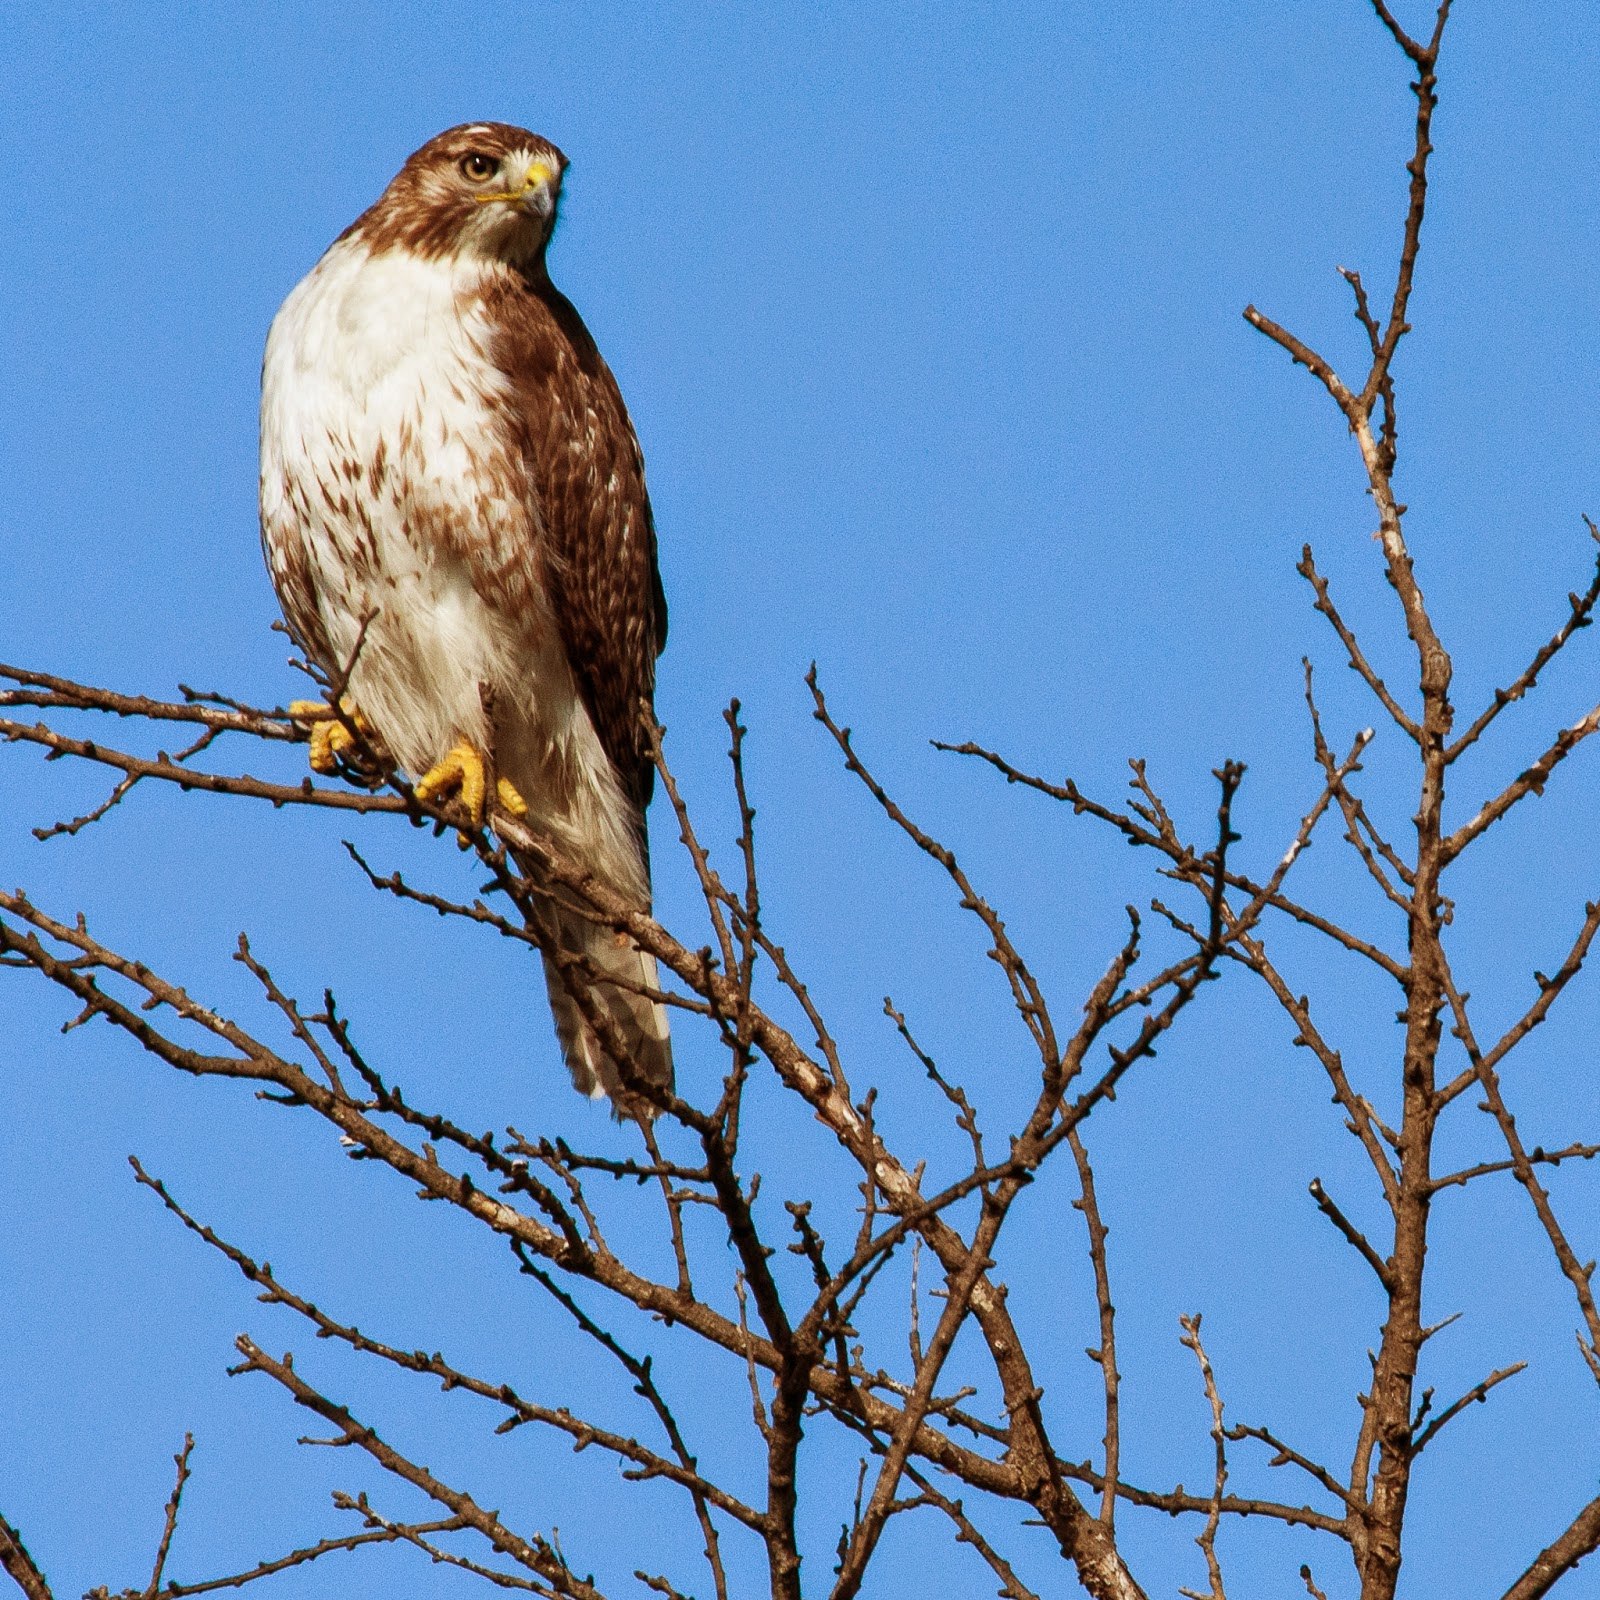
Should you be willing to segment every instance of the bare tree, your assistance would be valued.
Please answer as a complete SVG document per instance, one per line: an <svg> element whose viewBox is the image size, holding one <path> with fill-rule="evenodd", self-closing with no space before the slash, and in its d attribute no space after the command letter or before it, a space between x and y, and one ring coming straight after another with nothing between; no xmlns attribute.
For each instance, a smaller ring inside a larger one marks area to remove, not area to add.
<svg viewBox="0 0 1600 1600"><path fill-rule="evenodd" d="M1306 548L1298 570L1373 702L1415 805L1413 838L1390 837L1375 821L1357 781L1377 734L1364 728L1343 748L1327 734L1305 666L1314 778L1293 836L1245 853L1232 819L1243 766L1217 768L1215 817L1181 822L1138 761L1119 803L1026 772L981 744L945 745L1131 843L1170 886L1150 902L1163 955L1148 959L1139 913L1088 994L1053 1003L989 896L881 784L811 673L814 717L886 821L946 879L1006 985L1033 1067L1021 1115L979 1101L931 1056L892 999L883 1008L904 1049L896 1060L847 1061L765 914L739 704L725 713L739 839L731 865L707 851L656 739L657 770L705 904L704 934L680 935L576 868L548 841L503 813L481 828L384 769L355 726L348 784L256 778L218 757L239 742L299 743L306 732L287 712L186 690L178 701L121 694L19 667L0 667L4 738L117 775L103 804L41 833L77 834L144 784L342 814L362 840L349 851L375 890L538 954L548 946L524 862L593 918L656 956L697 1061L721 1059L680 1094L641 1079L590 997L583 961L553 952L634 1097L591 1150L518 1126L482 1133L399 1087L328 991L309 1004L286 991L244 940L238 948L272 1026L242 1021L22 891L0 893L0 963L42 976L73 999L76 1025L99 1017L178 1073L241 1081L277 1109L331 1123L346 1148L504 1242L507 1263L610 1359L642 1422L634 1430L609 1425L610 1395L525 1395L505 1377L389 1341L313 1300L205 1222L135 1160L135 1178L184 1226L320 1340L487 1404L497 1427L612 1456L629 1482L671 1485L704 1553L698 1584L725 1600L757 1550L773 1597L860 1592L896 1519L941 1524L1010 1600L1028 1600L1018 1529L1042 1523L1078 1585L1099 1600L1145 1595L1121 1534L1124 1508L1162 1513L1200 1549L1201 1596L1226 1600L1220 1532L1275 1522L1306 1539L1305 1592L1390 1600L1400 1577L1410 1493L1440 1432L1525 1368L1516 1359L1439 1404L1424 1383L1429 1237L1439 1205L1497 1174L1520 1185L1578 1306L1580 1356L1600 1382L1600 1320L1588 1261L1558 1218L1549 1175L1600 1145L1527 1146L1507 1101L1502 1070L1581 972L1600 927L1600 901L1581 907L1561 959L1521 1014L1486 1030L1452 968L1446 874L1600 727L1600 705L1560 729L1540 756L1452 826L1445 805L1452 770L1591 619L1600 591L1600 567L1524 670L1462 726L1450 701L1452 663L1417 580L1395 484L1400 442L1394 363L1406 334L1424 219L1446 0L1421 40L1375 0L1372 8L1415 72L1415 130L1393 293L1376 308L1360 273L1344 271L1365 345L1359 382L1254 306L1244 316L1326 390L1356 445L1378 521L1377 550L1417 668L1415 690L1390 688ZM1273 1426L1231 1422L1196 1311L1174 1333L1195 1360L1211 1479L1200 1491L1131 1482L1121 1464L1122 1401L1107 1214L1085 1133L1215 978L1236 973L1264 987L1317 1067L1367 1168L1383 1228L1314 1178L1310 1198L1376 1282L1384 1309L1341 1466L1318 1461ZM403 1546L495 1587L577 1599L601 1595L584 1551L486 1508L284 1355L240 1334L235 1372L263 1377L316 1419L317 1439L366 1460L334 1502L347 1521L302 1547L222 1573L170 1576L193 1440L185 1438L148 1577L116 1600L206 1594L372 1546ZM998 1263L1002 1234L1047 1166L1070 1174L1089 1245L1080 1295L1097 1325L1098 1416L1062 1416L1044 1403L1057 1377L1036 1358L1037 1332L1012 1313ZM1309 998L1278 954L1285 930L1304 932L1389 985L1404 1029L1394 1060L1345 1063L1338 1010ZM744 1111L754 1086L788 1118L785 1137L836 1151L850 1180L773 1199L752 1170ZM487 883L476 897L425 886L372 862L396 819L462 837ZM1350 924L1298 896L1294 870L1323 826L1341 828L1350 864L1381 896L1381 925ZM1600 1497L1551 1514L1504 1600L1541 1597L1600 1544ZM1440 1131L1472 1102L1488 1113L1500 1148L1469 1166L1440 1169ZM748 1471L708 1467L705 1436L738 1403L753 1451ZM804 1441L824 1432L852 1440L860 1468L846 1481L803 1473ZM1317 1503L1235 1492L1235 1454L1285 1470ZM19 1533L0 1520L0 1563L30 1600L52 1593ZM958 1130L960 1148L883 1131L921 1098ZM655 1569L656 1537L639 1524L631 1548L638 1581L665 1596L686 1595L691 1578ZM642 1192L650 1196L660 1270L612 1240ZM100 733L112 721L190 738L174 755ZM841 1528L834 1550L807 1547L815 1499ZM402 1484L434 1505L423 1519L383 1509Z"/></svg>

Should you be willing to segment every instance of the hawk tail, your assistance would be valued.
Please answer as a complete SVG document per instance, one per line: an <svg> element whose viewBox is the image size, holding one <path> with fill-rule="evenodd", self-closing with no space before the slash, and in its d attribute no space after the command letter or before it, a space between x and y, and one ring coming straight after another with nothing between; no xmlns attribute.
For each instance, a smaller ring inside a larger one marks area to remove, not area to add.
<svg viewBox="0 0 1600 1600"><path fill-rule="evenodd" d="M654 1084L670 1089L673 1083L672 1051L666 1007L639 990L660 988L656 959L625 937L547 899L543 907L547 925L563 952L580 960L563 968L549 953L544 956L545 977L556 1031L575 1089L592 1097L608 1096L618 1111L644 1102L630 1090L630 1084ZM585 1013L585 1004L600 1017L611 1040L626 1052L627 1062L619 1066Z"/></svg>

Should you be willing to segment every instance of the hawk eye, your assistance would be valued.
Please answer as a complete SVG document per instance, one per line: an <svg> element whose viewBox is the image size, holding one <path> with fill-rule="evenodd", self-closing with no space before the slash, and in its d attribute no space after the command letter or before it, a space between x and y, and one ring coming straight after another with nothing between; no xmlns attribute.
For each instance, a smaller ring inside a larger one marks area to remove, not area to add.
<svg viewBox="0 0 1600 1600"><path fill-rule="evenodd" d="M499 172L500 162L487 155L475 152L464 157L460 163L460 171L471 181L475 183L485 182Z"/></svg>

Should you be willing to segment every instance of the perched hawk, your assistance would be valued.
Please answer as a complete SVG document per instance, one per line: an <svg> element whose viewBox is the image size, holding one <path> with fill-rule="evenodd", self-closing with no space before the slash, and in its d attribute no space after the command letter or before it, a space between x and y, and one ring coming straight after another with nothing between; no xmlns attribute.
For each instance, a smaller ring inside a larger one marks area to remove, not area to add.
<svg viewBox="0 0 1600 1600"><path fill-rule="evenodd" d="M575 309L549 281L545 260L567 158L550 142L519 127L479 122L444 131L410 157L376 203L337 239L279 310L268 337L263 370L260 497L264 552L295 638L331 679L349 678L345 714L382 745L426 797L454 794L480 817L487 801L521 814L606 883L647 906L650 892L645 813L654 781L642 722L667 624L640 450L616 382ZM579 963L544 960L550 1001L569 1070L580 1091L617 1096L631 1076L670 1085L672 1063L665 1009L640 991L658 985L654 960L549 891L540 900L545 926ZM334 771L351 735L327 706L298 704L313 727L312 764ZM579 993L630 1056L620 1067L587 1021ZM487 771L498 778L498 795L485 793Z"/></svg>

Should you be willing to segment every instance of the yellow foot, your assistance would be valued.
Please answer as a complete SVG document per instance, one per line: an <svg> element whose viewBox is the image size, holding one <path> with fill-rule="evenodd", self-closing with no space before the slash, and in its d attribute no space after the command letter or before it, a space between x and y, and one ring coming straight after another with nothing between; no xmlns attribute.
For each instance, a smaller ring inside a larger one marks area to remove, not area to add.
<svg viewBox="0 0 1600 1600"><path fill-rule="evenodd" d="M348 725L327 702L298 700L290 703L288 710L294 720L311 724L309 763L313 770L325 774L336 774L354 751L358 753L358 742ZM340 700L339 712L364 735L370 735L370 725L347 696Z"/></svg>
<svg viewBox="0 0 1600 1600"><path fill-rule="evenodd" d="M528 806L514 785L507 779L502 777L497 780L497 796L501 809L511 816L520 819L528 815Z"/></svg>
<svg viewBox="0 0 1600 1600"><path fill-rule="evenodd" d="M418 798L427 802L451 796L456 797L476 826L482 824L486 789L486 778L483 758L467 741L457 741L448 753L416 782L415 791Z"/></svg>
<svg viewBox="0 0 1600 1600"><path fill-rule="evenodd" d="M483 757L469 742L461 740L415 784L415 793L420 800L429 801L454 796L470 816L475 826L482 826L486 810L487 779ZM499 808L511 816L519 818L526 816L528 808L517 789L506 778L497 778L496 797ZM460 842L465 846L471 841L463 834Z"/></svg>

